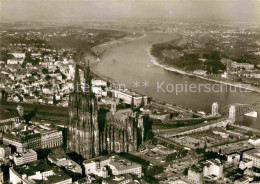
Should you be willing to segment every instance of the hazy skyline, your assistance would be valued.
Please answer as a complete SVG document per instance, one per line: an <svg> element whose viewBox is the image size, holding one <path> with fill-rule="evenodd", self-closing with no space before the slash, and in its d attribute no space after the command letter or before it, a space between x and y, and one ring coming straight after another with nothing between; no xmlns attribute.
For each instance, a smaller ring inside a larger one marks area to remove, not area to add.
<svg viewBox="0 0 260 184"><path fill-rule="evenodd" d="M253 21L260 22L260 0L32 0L0 0L0 20L39 20L50 21L58 19L64 20L69 19L109 19L148 18L154 19L155 18L168 18L177 20L190 19L200 19L216 21L220 20L237 21Z"/></svg>

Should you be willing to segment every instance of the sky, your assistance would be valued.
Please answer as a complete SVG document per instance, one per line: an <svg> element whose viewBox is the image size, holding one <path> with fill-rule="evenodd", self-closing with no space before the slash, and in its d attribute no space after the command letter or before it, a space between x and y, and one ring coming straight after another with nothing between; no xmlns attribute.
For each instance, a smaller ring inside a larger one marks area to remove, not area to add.
<svg viewBox="0 0 260 184"><path fill-rule="evenodd" d="M151 18L149 19L163 18L179 20L177 19L200 19L213 20L250 21L260 22L260 0L0 0L0 20L41 20L48 21L60 19L120 19L131 19L136 18L144 19Z"/></svg>

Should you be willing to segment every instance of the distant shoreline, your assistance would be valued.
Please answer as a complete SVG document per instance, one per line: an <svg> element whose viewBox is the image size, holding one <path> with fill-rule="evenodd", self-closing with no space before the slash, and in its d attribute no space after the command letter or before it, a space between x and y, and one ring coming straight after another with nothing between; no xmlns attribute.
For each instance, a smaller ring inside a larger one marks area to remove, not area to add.
<svg viewBox="0 0 260 184"><path fill-rule="evenodd" d="M97 48L99 48L99 50L102 50L101 47L110 45L114 46L112 45L115 44L113 45L118 44L124 43L124 41L132 41L138 39L140 39L146 37L146 34L145 33L143 34L139 37L126 37L128 36L121 38L117 39L102 43L91 48L91 51L95 53L95 56L100 59L102 59L101 56L102 58L102 54L108 50L110 49L104 50L102 51L97 54L95 50Z"/></svg>
<svg viewBox="0 0 260 184"><path fill-rule="evenodd" d="M247 84L236 84L229 82L222 81L220 80L207 78L207 77L192 73L190 73L180 69L178 69L172 66L168 66L161 64L160 63L156 57L151 54L151 51L152 47L150 47L146 49L145 50L148 55L150 59L150 62L154 64L154 65L165 69L166 70L178 73L184 75L192 76L197 77L201 79L209 81L226 85L242 89L244 89L249 91L256 92L260 93L260 89L255 89L251 86L241 86Z"/></svg>

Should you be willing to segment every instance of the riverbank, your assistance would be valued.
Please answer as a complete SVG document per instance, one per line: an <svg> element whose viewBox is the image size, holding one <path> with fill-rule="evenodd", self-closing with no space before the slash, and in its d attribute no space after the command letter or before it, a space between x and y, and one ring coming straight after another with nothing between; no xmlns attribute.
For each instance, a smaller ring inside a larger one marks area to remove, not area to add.
<svg viewBox="0 0 260 184"><path fill-rule="evenodd" d="M229 82L223 81L215 79L205 77L205 76L200 75L192 73L187 72L183 70L175 68L171 66L167 66L160 63L157 58L154 57L151 53L151 51L152 47L150 47L146 49L145 50L149 57L151 62L156 66L163 68L166 70L174 72L181 74L196 77L205 80L221 84L231 86L233 87L242 89L246 91L259 92L260 94L260 89L256 87L250 86L246 84L244 84L238 83L240 84Z"/></svg>
<svg viewBox="0 0 260 184"><path fill-rule="evenodd" d="M101 59L103 53L109 49L111 49L116 46L121 46L119 45L125 44L130 41L135 41L133 40L140 39L146 37L146 34L142 34L142 36L138 37L127 37L126 35L126 37L114 40L100 44L93 47L91 49L92 52L96 54L94 55L99 58L96 59Z"/></svg>

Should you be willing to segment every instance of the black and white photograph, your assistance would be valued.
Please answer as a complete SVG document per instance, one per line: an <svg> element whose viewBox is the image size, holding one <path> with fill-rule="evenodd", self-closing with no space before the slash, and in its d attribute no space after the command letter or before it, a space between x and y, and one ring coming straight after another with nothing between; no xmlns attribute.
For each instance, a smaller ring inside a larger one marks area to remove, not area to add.
<svg viewBox="0 0 260 184"><path fill-rule="evenodd" d="M168 184L260 184L260 0L0 0L0 184Z"/></svg>

